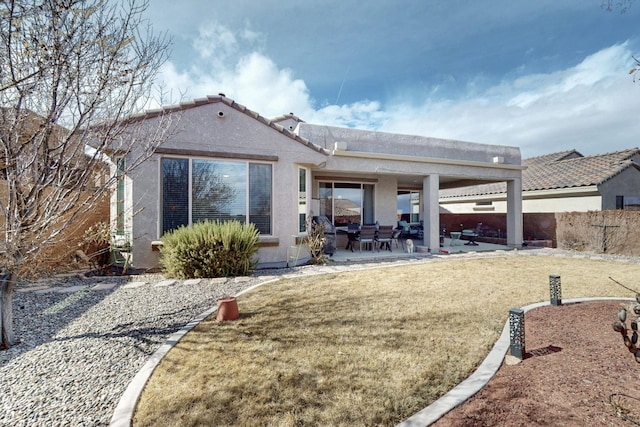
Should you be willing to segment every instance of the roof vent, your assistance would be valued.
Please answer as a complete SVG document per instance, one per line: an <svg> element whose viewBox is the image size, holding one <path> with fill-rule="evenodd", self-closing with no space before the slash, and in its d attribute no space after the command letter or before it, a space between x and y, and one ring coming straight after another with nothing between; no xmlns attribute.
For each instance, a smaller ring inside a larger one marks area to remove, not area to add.
<svg viewBox="0 0 640 427"><path fill-rule="evenodd" d="M218 111L217 115L218 115L219 118L223 118L225 115L224 111Z"/></svg>

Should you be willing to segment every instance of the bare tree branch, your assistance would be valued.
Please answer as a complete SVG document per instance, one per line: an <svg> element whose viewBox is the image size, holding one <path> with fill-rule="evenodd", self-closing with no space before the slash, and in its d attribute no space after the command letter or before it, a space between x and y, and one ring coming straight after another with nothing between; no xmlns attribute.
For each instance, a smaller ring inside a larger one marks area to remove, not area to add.
<svg viewBox="0 0 640 427"><path fill-rule="evenodd" d="M0 0L0 215L0 230L4 239L0 239L0 266L9 285L2 288L9 292L23 266L37 264L39 252L64 234L79 216L88 211L117 183L116 168L107 160L111 154L135 152L137 157L127 167L125 174L150 155L163 140L171 125L172 115L158 114L152 125L132 120L148 104L159 68L168 58L170 39L164 34L155 34L144 16L149 0L104 1L100 0ZM11 345L12 337L6 305L0 304L1 347Z"/></svg>

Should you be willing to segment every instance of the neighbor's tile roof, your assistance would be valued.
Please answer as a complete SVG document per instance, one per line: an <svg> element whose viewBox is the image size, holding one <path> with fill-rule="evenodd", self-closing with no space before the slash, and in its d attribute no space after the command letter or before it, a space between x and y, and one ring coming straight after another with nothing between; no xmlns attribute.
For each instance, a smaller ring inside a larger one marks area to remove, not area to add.
<svg viewBox="0 0 640 427"><path fill-rule="evenodd" d="M591 156L583 156L574 150L555 153L523 160L522 164L528 167L522 173L522 185L523 191L545 190L599 185L614 177L629 167L639 167L633 160L634 156L640 155L640 150L636 148ZM440 197L445 198L497 194L506 193L506 182L501 182L441 190Z"/></svg>
<svg viewBox="0 0 640 427"><path fill-rule="evenodd" d="M158 116L164 114L185 110L207 104L218 103L223 103L247 115L269 127L298 142L322 154L329 155L330 153L327 149L311 142L307 139L303 138L277 123L287 118L300 119L292 114L283 116L273 119L268 119L227 97L222 93L217 95L210 95L205 98L200 98L185 102L176 105L166 106L156 109L147 111L137 115L131 116L128 120L133 121L142 120Z"/></svg>

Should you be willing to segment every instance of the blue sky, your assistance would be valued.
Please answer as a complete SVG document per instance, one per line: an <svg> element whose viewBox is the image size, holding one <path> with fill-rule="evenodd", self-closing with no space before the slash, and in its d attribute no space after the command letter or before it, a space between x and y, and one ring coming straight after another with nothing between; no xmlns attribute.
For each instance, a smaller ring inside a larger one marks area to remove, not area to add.
<svg viewBox="0 0 640 427"><path fill-rule="evenodd" d="M502 0L456 0L446 1L334 0L314 1L292 0L152 0L147 14L155 31L168 31L173 38L172 56L160 73L169 101L222 93L268 118L291 112L310 123L343 126L520 147L524 158L573 148L587 155L638 147L640 100L640 81L635 84L628 72L634 64L633 56L640 57L640 1L625 12L603 10L601 0L526 1Z"/></svg>

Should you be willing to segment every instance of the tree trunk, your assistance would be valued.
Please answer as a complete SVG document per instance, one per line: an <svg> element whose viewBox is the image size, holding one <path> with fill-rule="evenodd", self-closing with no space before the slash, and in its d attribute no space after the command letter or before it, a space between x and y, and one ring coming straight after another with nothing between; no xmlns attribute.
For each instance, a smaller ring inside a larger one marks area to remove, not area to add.
<svg viewBox="0 0 640 427"><path fill-rule="evenodd" d="M0 277L0 350L6 349L14 344L13 323L13 307L12 300L14 284L12 272L4 272Z"/></svg>

